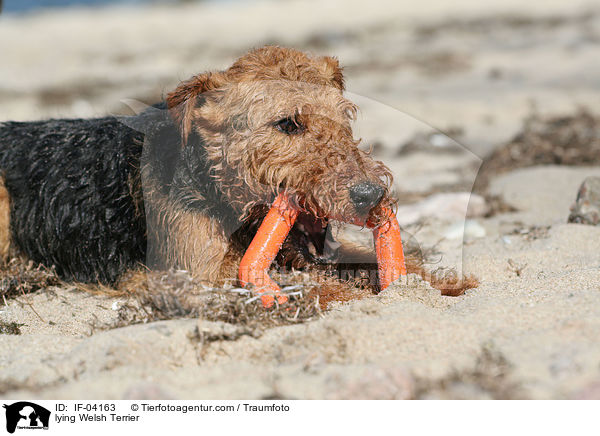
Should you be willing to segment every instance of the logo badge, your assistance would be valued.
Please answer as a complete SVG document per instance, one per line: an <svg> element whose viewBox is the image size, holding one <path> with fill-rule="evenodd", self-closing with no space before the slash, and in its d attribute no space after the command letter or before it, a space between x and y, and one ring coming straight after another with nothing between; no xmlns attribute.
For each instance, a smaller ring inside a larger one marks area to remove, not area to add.
<svg viewBox="0 0 600 436"><path fill-rule="evenodd" d="M51 412L43 407L31 402L22 401L7 405L2 405L6 410L6 428L9 433L14 433L16 429L48 429L50 416Z"/></svg>

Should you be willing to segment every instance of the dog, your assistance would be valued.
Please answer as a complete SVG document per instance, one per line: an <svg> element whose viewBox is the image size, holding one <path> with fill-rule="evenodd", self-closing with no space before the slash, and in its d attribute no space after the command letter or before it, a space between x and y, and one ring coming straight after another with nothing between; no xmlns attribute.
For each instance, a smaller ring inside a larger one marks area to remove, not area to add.
<svg viewBox="0 0 600 436"><path fill-rule="evenodd" d="M53 267L64 280L114 285L126 272L144 265L162 269L174 268L186 270L198 280L214 283L236 276L240 261L275 197L283 191L300 212L276 259L280 266L301 269L332 263L325 253L327 245L326 228L329 221L380 223L395 202L390 193L393 177L388 167L357 147L351 125L358 108L344 96L344 76L338 60L330 56L314 57L293 49L269 46L249 51L226 70L199 74L183 82L160 103L135 116L0 123L0 255L6 257L12 248L39 263Z"/></svg>

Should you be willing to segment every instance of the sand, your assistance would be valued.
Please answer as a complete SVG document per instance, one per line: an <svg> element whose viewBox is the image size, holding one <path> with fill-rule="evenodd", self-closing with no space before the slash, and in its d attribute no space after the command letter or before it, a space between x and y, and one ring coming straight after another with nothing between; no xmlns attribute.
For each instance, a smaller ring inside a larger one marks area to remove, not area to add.
<svg viewBox="0 0 600 436"><path fill-rule="evenodd" d="M0 18L0 40L12 42L0 45L0 120L26 120L57 116L86 116L128 112L125 98L152 103L180 80L199 71L224 67L250 47L274 42L338 57L346 69L349 94L363 109L356 128L365 145L378 144L374 153L394 170L396 189L412 202L410 213L445 191L450 213L417 213L416 223L405 221L404 239L427 250L437 249L426 268L448 266L477 276L481 285L459 297L445 297L413 274L376 297L335 305L315 319L301 324L250 330L243 326L196 319L176 319L103 330L99 326L115 323L125 299L93 295L67 287L46 289L6 300L0 307L1 323L19 323L21 335L0 334L0 396L7 398L368 398L587 398L600 396L600 249L600 227L567 223L568 211L585 176L600 175L600 159L590 166L535 166L493 175L487 189L466 211L466 200L485 155L514 137L528 115L572 115L581 104L598 112L600 60L591 53L599 47L600 10L583 1L549 1L538 7L519 1L484 3L468 0L412 4L332 0L325 2L230 3L132 9L111 7L92 13L82 10ZM411 137L435 134L433 127L454 132L430 141L433 145L402 154L398 151ZM494 195L513 208L489 216L481 202ZM369 237L346 228L349 236L368 243Z"/></svg>

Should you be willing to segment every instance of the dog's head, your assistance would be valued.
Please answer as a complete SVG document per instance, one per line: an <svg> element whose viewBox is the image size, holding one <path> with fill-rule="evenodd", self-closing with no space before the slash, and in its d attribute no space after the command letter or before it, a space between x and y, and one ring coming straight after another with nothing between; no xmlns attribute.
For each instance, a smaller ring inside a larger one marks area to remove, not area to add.
<svg viewBox="0 0 600 436"><path fill-rule="evenodd" d="M280 191L286 191L299 207L314 216L349 222L369 220L376 223L383 219L383 209L392 205L389 191L393 177L383 163L374 160L366 153L358 149L358 142L353 137L351 122L356 116L357 107L343 96L344 80L337 60L330 57L310 57L299 51L276 47L265 47L249 53L236 61L228 70L195 76L168 95L167 104L180 129L183 146L188 148L191 135L199 135L207 154L212 175L227 202L243 215L259 204L267 202Z"/></svg>

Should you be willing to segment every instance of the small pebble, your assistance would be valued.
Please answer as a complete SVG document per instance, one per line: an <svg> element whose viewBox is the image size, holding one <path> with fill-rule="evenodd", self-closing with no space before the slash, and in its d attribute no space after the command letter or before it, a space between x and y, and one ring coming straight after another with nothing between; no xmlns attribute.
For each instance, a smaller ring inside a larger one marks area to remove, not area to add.
<svg viewBox="0 0 600 436"><path fill-rule="evenodd" d="M600 177L594 177L592 176L585 179L579 189L575 203L571 207L571 214L569 215L568 222L592 225L600 225Z"/></svg>

